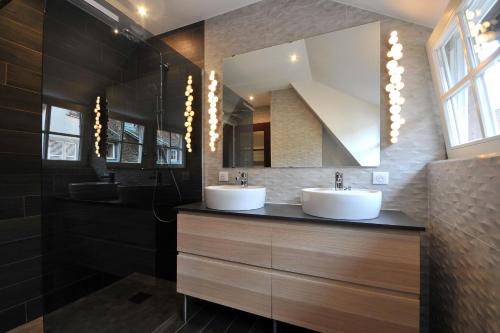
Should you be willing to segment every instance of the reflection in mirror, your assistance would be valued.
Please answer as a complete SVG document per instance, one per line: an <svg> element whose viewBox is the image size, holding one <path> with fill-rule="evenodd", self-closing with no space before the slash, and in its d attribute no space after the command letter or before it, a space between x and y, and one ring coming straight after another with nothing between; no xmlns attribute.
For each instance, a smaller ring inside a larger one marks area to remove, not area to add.
<svg viewBox="0 0 500 333"><path fill-rule="evenodd" d="M369 24L333 32L224 59L223 118L223 167L249 167L253 166L280 167L376 166L380 164L380 23L376 22Z"/></svg>

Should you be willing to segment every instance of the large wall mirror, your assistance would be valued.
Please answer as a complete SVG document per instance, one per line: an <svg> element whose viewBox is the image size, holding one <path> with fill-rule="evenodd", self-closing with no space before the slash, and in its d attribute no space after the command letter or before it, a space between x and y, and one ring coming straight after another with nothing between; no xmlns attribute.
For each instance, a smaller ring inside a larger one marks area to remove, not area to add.
<svg viewBox="0 0 500 333"><path fill-rule="evenodd" d="M317 167L340 166L377 166L380 162L380 22L368 24L304 39L243 54L224 59L223 68L224 81L223 94L223 167Z"/></svg>

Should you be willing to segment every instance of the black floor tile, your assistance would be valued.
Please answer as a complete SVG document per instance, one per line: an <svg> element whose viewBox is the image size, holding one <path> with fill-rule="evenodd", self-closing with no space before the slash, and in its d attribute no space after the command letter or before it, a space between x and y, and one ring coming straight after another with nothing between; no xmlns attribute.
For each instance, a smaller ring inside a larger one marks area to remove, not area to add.
<svg viewBox="0 0 500 333"><path fill-rule="evenodd" d="M244 333L249 332L258 318L257 316L244 312L240 312L238 316L226 331L228 333Z"/></svg>
<svg viewBox="0 0 500 333"><path fill-rule="evenodd" d="M13 328L25 323L25 308L24 304L5 310L0 312L0 332L5 332Z"/></svg>
<svg viewBox="0 0 500 333"><path fill-rule="evenodd" d="M238 315L238 311L234 309L223 307L218 312L210 323L203 329L202 333L216 333L225 332L230 326L237 317Z"/></svg>

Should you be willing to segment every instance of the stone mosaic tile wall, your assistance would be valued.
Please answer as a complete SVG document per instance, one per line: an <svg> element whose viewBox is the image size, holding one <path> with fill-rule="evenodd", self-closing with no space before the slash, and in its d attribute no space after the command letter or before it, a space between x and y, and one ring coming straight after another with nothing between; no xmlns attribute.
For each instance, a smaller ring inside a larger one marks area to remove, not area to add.
<svg viewBox="0 0 500 333"><path fill-rule="evenodd" d="M376 170L390 171L390 185L376 187L383 191L383 207L389 209L400 209L422 222L426 222L428 205L427 194L426 167L428 162L445 158L444 144L438 123L437 110L425 48L425 43L431 33L430 29L327 0L264 0L255 4L208 20L205 24L205 67L208 71L214 69L217 73L219 81L223 81L222 65L224 58L287 42L377 21L381 21L381 90L385 87L388 79L385 68L388 36L392 30L398 30L404 49L404 56L401 62L406 70L403 76L406 87L402 92L407 100L403 110L407 122L401 131L400 142L394 146L389 143L389 122L387 102L384 91L381 92L381 165ZM300 202L300 188L316 186L333 186L334 172L338 169L344 172L346 185L362 188L375 188L371 183L371 173L373 168L253 168L249 170L250 184L266 185L268 192L267 200L271 202L296 203ZM215 154L208 150L208 131L205 126L204 165L204 184L218 184L218 171L222 170L222 145L220 140ZM238 170L229 170L232 178Z"/></svg>
<svg viewBox="0 0 500 333"><path fill-rule="evenodd" d="M431 163L428 168L430 219L430 273L431 307L430 311L432 332L456 332L460 333L487 332L500 332L500 156L493 157L443 161Z"/></svg>
<svg viewBox="0 0 500 333"><path fill-rule="evenodd" d="M276 167L303 166L318 167L322 167L322 124L309 107L292 88L271 92L271 166Z"/></svg>

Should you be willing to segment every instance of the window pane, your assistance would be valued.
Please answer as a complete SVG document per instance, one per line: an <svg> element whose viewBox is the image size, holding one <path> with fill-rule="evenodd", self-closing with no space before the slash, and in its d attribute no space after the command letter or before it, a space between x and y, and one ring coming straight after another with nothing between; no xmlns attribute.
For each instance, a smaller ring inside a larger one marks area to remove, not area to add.
<svg viewBox="0 0 500 333"><path fill-rule="evenodd" d="M169 151L170 149L165 146L161 146L157 147L157 164L162 164L160 165L169 164L169 160L168 159L169 155Z"/></svg>
<svg viewBox="0 0 500 333"><path fill-rule="evenodd" d="M42 106L42 131L45 131L46 129L46 118L47 110L47 106L48 105L44 104Z"/></svg>
<svg viewBox="0 0 500 333"><path fill-rule="evenodd" d="M182 135L178 133L171 133L171 147L183 148L182 147Z"/></svg>
<svg viewBox="0 0 500 333"><path fill-rule="evenodd" d="M173 165L182 165L182 150L174 149L170 149L170 155L169 153L170 160L170 164Z"/></svg>
<svg viewBox="0 0 500 333"><path fill-rule="evenodd" d="M448 99L446 103L447 117L447 121L449 129L451 145L454 146L459 144L463 144L483 138L481 131L480 124L475 104L471 91L468 86L467 86Z"/></svg>
<svg viewBox="0 0 500 333"><path fill-rule="evenodd" d="M114 119L109 119L108 122L107 137L109 141L121 141L122 133L122 122Z"/></svg>
<svg viewBox="0 0 500 333"><path fill-rule="evenodd" d="M459 32L456 28L447 42L438 51L438 59L439 59L441 75L443 79L442 85L444 92L448 90L461 80L467 73L467 67L465 59L463 47Z"/></svg>
<svg viewBox="0 0 500 333"><path fill-rule="evenodd" d="M80 142L80 138L60 135L50 134L49 137L48 143L47 160L62 160L75 161L79 160Z"/></svg>
<svg viewBox="0 0 500 333"><path fill-rule="evenodd" d="M500 83L500 58L497 58L492 64L488 66L481 76L477 80L478 93L480 98L481 106L485 121L485 127L487 136L500 135L500 89L499 91Z"/></svg>
<svg viewBox="0 0 500 333"><path fill-rule="evenodd" d="M117 142L108 142L107 145L107 153L106 160L109 162L119 162L120 160L120 154L121 144Z"/></svg>
<svg viewBox="0 0 500 333"><path fill-rule="evenodd" d="M157 145L164 146L170 146L170 132L161 130L157 130Z"/></svg>
<svg viewBox="0 0 500 333"><path fill-rule="evenodd" d="M80 112L52 106L51 108L50 131L53 132L76 135L80 135L80 126L81 114Z"/></svg>
<svg viewBox="0 0 500 333"><path fill-rule="evenodd" d="M140 144L144 143L143 142L144 130L144 126L139 125L127 122L125 122L124 125L123 141L128 142Z"/></svg>
<svg viewBox="0 0 500 333"><path fill-rule="evenodd" d="M123 143L122 145L121 158L121 162L124 163L140 163L141 161L142 149L142 145L131 144L127 143Z"/></svg>
<svg viewBox="0 0 500 333"><path fill-rule="evenodd" d="M466 10L464 14L467 25L466 31L468 40L473 49L475 64L476 65L488 57L499 48L500 44L497 36L499 27L498 24L500 13L498 1L490 0L477 0L472 2L471 6Z"/></svg>

